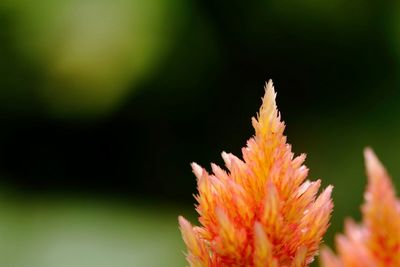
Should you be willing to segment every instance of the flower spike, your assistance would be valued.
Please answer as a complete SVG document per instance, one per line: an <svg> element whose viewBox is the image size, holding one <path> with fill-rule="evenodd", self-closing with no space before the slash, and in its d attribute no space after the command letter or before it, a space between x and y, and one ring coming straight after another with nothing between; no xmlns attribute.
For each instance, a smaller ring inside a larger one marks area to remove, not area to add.
<svg viewBox="0 0 400 267"><path fill-rule="evenodd" d="M222 157L225 162L227 171L214 164L211 165L213 173L209 173L194 162L191 166L197 179L198 195L195 197L198 203L197 208L201 227L194 227L182 217L179 217L180 228L187 247L187 260L190 266L213 267L235 266L240 267L306 267L313 261L323 236L327 229L333 205L331 198L331 185L318 196L320 180L314 182L306 181L308 169L303 165L305 154L295 157L283 133L285 126L281 120L275 102L276 93L270 80L265 87L265 95L257 117L251 120L256 134L247 141L247 146L242 149L243 160L229 153L222 152Z"/></svg>
<svg viewBox="0 0 400 267"><path fill-rule="evenodd" d="M345 233L336 237L336 245L338 252L338 256L336 256L327 248L323 248L321 259L321 265L325 267L396 267L400 266L400 203L396 196L391 180L384 167L370 148L366 148L364 152L366 169L368 178L368 183L365 195L365 202L362 208L363 219L360 225L355 224L352 220L347 219L345 223Z"/></svg>

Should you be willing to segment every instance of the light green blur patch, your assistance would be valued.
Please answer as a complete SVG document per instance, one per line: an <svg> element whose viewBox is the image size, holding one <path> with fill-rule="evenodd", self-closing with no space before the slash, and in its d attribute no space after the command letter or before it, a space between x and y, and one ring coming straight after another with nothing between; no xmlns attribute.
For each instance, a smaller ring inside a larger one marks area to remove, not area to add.
<svg viewBox="0 0 400 267"><path fill-rule="evenodd" d="M12 202L4 200L0 207L0 266L27 267L126 267L137 266L156 267L185 266L183 251L184 247L177 225L176 211L159 207L136 208L94 201L58 200L49 199L44 201L33 200Z"/></svg>
<svg viewBox="0 0 400 267"><path fill-rule="evenodd" d="M118 107L131 90L155 68L174 41L174 34L181 23L183 1L179 0L118 0L114 1L100 0L82 0L60 1L41 0L33 1L21 0L8 4L16 22L16 45L26 61L35 65L41 75L41 84L37 90L45 108L53 115L62 117L79 116L96 116L108 113Z"/></svg>

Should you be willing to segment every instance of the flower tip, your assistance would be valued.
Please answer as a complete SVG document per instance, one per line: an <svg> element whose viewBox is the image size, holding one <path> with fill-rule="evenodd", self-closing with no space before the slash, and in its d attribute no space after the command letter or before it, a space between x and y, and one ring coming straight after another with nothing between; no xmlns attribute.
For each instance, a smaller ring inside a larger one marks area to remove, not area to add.
<svg viewBox="0 0 400 267"><path fill-rule="evenodd" d="M328 185L323 191L317 199L321 201L318 203L322 203L324 204L329 203L329 205L332 209L333 205L332 199L331 197L333 189L333 187L332 185Z"/></svg>
<svg viewBox="0 0 400 267"><path fill-rule="evenodd" d="M273 83L272 79L269 79L265 84L265 88L267 91L270 87L273 91L274 89Z"/></svg>
<svg viewBox="0 0 400 267"><path fill-rule="evenodd" d="M372 148L368 147L367 146L364 150L364 155L365 161L367 168L376 165L381 165L378 158L377 157Z"/></svg>
<svg viewBox="0 0 400 267"><path fill-rule="evenodd" d="M265 87L265 97L263 97L271 100L275 100L276 96L276 94L273 83L272 79L271 79L266 82L264 89Z"/></svg>
<svg viewBox="0 0 400 267"><path fill-rule="evenodd" d="M331 185L327 186L327 187L324 191L324 192L327 196L329 198L331 197L334 186L332 185Z"/></svg>
<svg viewBox="0 0 400 267"><path fill-rule="evenodd" d="M333 190L334 186L332 185L328 185L325 190L326 190L331 193Z"/></svg>
<svg viewBox="0 0 400 267"><path fill-rule="evenodd" d="M194 162L191 163L192 170L196 177L199 178L202 176L203 170L201 166Z"/></svg>
<svg viewBox="0 0 400 267"><path fill-rule="evenodd" d="M230 165L230 159L228 153L227 153L224 151L222 151L221 156L225 163L225 164Z"/></svg>
<svg viewBox="0 0 400 267"><path fill-rule="evenodd" d="M189 236L191 236L192 228L191 224L182 216L178 216L179 227L182 234L183 238L185 242L186 244Z"/></svg>
<svg viewBox="0 0 400 267"><path fill-rule="evenodd" d="M367 174L370 180L373 179L380 179L387 176L386 171L384 167L374 152L370 147L368 147L364 149L364 155L366 168Z"/></svg>
<svg viewBox="0 0 400 267"><path fill-rule="evenodd" d="M190 223L182 216L178 216L178 220L180 227L183 233L188 227L191 227Z"/></svg>
<svg viewBox="0 0 400 267"><path fill-rule="evenodd" d="M195 233L191 224L191 223L181 216L179 216L178 219L182 236L184 241L186 244L190 252L191 252L198 255L200 254L200 249Z"/></svg>

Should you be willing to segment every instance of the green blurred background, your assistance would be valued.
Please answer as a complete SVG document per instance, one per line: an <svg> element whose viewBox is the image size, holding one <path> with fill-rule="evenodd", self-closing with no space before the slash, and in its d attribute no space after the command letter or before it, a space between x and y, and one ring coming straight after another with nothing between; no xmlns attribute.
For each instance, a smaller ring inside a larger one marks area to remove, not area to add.
<svg viewBox="0 0 400 267"><path fill-rule="evenodd" d="M341 231L344 216L360 217L359 209L366 181L362 153L364 146L372 146L393 175L395 184L399 185L400 170L396 152L400 147L400 78L400 4L396 1L297 0L229 1L195 0L83 0L57 1L1 0L0 8L0 265L18 267L73 267L185 266L184 249L177 226L177 215L182 214L196 222L194 208L195 179L188 164L193 160L208 168L210 161L222 164L219 153L224 150L240 155L240 149L253 133L250 120L259 108L265 80L273 78L278 94L278 106L287 125L286 134L296 153L307 152L311 179L322 178L324 186L334 184L335 209L330 229L324 240L332 245L334 232Z"/></svg>

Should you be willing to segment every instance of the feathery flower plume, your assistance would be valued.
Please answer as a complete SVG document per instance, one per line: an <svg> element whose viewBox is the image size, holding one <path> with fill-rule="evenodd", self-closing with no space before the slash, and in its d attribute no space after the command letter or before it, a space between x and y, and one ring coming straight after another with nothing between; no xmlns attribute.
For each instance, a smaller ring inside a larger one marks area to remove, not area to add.
<svg viewBox="0 0 400 267"><path fill-rule="evenodd" d="M327 229L333 204L331 198L331 185L317 196L321 181L305 181L309 170L303 165L305 154L294 157L290 145L286 143L286 138L283 134L285 126L277 110L275 100L276 95L271 80L266 85L266 91L257 119L251 119L256 134L247 142L247 146L242 149L243 160L229 153L222 153L228 172L211 163L212 175L195 163L191 165L198 182L197 208L201 227L193 227L184 217L179 217L180 228L188 250L186 259L191 267L247 266L252 267L303 267L312 262L317 252L323 235Z"/></svg>
<svg viewBox="0 0 400 267"><path fill-rule="evenodd" d="M336 241L336 247L338 251L338 256L336 256L327 248L323 249L321 254L321 265L327 267L400 267L400 203L396 196L395 191L390 178L385 169L371 149L367 148L364 152L368 179L368 184L365 195L365 203L362 207L363 222L358 225L350 219L345 220L345 233L337 236Z"/></svg>

